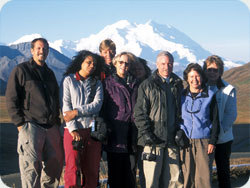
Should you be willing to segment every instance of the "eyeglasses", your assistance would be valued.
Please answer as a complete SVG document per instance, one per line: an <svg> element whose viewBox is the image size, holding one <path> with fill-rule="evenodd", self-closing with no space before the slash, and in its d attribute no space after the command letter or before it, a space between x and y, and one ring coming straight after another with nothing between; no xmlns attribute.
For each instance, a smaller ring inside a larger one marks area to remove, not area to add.
<svg viewBox="0 0 250 188"><path fill-rule="evenodd" d="M125 66L129 66L130 63L129 62L119 61L118 61L120 65L126 64L125 65Z"/></svg>
<svg viewBox="0 0 250 188"><path fill-rule="evenodd" d="M214 68L209 68L208 67L207 72L211 72L218 73L218 69Z"/></svg>

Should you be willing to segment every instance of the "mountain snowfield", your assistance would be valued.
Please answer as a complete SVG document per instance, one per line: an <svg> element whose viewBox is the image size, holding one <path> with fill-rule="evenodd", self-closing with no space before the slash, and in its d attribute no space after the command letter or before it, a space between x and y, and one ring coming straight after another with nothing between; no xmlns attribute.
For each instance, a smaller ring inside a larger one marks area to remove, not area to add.
<svg viewBox="0 0 250 188"><path fill-rule="evenodd" d="M115 42L117 49L117 54L123 51L128 51L147 60L152 70L156 69L155 60L158 53L163 50L167 50L173 54L175 61L174 71L181 76L184 69L190 62L196 62L202 65L205 58L212 54L203 48L197 43L182 32L171 26L159 24L153 21L149 21L144 24L131 23L126 20L121 20L111 25L108 25L97 34L92 34L86 38L82 38L76 41L71 41L60 39L53 42L49 41L50 47L51 47L68 57L71 58L79 51L84 49L99 53L99 45L102 40L109 38ZM26 35L14 42L9 44L10 45L16 44L24 42L29 42L35 38L42 36L39 34L33 34L31 35ZM225 69L228 69L242 65L242 64L223 59L225 64Z"/></svg>

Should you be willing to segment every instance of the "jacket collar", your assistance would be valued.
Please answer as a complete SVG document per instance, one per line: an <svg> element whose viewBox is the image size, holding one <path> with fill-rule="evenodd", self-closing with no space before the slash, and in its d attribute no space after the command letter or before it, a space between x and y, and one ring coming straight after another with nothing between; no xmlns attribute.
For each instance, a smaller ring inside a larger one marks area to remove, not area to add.
<svg viewBox="0 0 250 188"><path fill-rule="evenodd" d="M81 78L78 72L76 72L75 75L76 80L79 81L81 80Z"/></svg>
<svg viewBox="0 0 250 188"><path fill-rule="evenodd" d="M152 75L152 79L158 84L156 85L160 85L166 83L166 80L161 77L158 73L158 70L155 70ZM172 72L169 77L169 84L173 84L175 85L179 83L177 82L182 82L182 81L177 75Z"/></svg>
<svg viewBox="0 0 250 188"><path fill-rule="evenodd" d="M87 79L83 79L82 75L81 77L78 71L77 73L76 71L75 75L75 79L78 81L90 81L95 79L96 78L92 78L90 75Z"/></svg>
<svg viewBox="0 0 250 188"><path fill-rule="evenodd" d="M115 81L116 82L127 87L127 86L132 87L137 83L137 81L129 72L126 78L125 79L121 78L115 73L113 73L112 76Z"/></svg>
<svg viewBox="0 0 250 188"><path fill-rule="evenodd" d="M38 66L37 64L34 60L33 58L30 58L29 62L33 69L34 68L38 68L39 64ZM44 63L43 67L47 69L48 67L46 63Z"/></svg>
<svg viewBox="0 0 250 188"><path fill-rule="evenodd" d="M221 87L225 87L225 85L222 80L221 77L220 77L217 82L217 85L218 89L223 88Z"/></svg>
<svg viewBox="0 0 250 188"><path fill-rule="evenodd" d="M197 97L201 97L204 98L209 96L208 93L208 87L204 87L201 93L197 95ZM191 94L189 85L187 88L183 90L183 95L187 96Z"/></svg>

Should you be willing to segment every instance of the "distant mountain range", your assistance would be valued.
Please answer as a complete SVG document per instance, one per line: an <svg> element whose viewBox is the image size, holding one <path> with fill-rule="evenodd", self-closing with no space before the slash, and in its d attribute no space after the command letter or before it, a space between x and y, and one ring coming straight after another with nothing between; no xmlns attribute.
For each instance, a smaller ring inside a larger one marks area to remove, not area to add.
<svg viewBox="0 0 250 188"><path fill-rule="evenodd" d="M93 34L86 38L82 38L76 41L57 40L53 42L49 41L50 47L50 52L46 61L55 73L59 83L61 81L62 75L70 61L71 58L80 50L86 49L97 53L99 50L99 45L101 41L107 38L111 39L116 43L117 53L124 51L128 51L147 60L152 70L156 69L155 60L158 53L163 50L167 50L173 54L175 61L174 68L174 72L181 76L188 63L195 62L202 64L205 58L212 54L203 48L197 43L182 32L171 26L167 25L162 25L152 21L142 24L131 23L126 20L122 20L107 26L97 34ZM38 34L33 34L31 35L26 35L14 42L7 45L0 45L0 75L1 91L5 86L9 75L13 67L31 57L30 50L30 41L42 35ZM243 65L245 62L233 62L223 58L226 70Z"/></svg>
<svg viewBox="0 0 250 188"><path fill-rule="evenodd" d="M8 80L9 75L12 70L16 65L28 60L31 56L31 54L30 50L31 46L30 42L24 42L26 43L15 44L8 46L4 46L0 45L0 81L1 93L0 91L1 95L5 89L7 80ZM62 79L62 75L64 72L70 61L70 58L62 54L56 50L50 47L50 51L46 61L48 65L54 72L58 81L58 82Z"/></svg>

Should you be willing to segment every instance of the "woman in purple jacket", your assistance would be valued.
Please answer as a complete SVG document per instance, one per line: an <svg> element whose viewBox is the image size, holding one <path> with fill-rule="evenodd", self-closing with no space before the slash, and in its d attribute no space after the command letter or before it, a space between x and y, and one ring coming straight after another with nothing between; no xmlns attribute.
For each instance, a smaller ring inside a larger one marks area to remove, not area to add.
<svg viewBox="0 0 250 188"><path fill-rule="evenodd" d="M116 72L105 79L103 83L104 93L104 101L103 105L102 114L108 126L108 136L107 145L105 145L105 149L107 153L108 167L108 181L110 188L132 188L136 185L134 176L133 172L134 158L134 154L137 142L137 130L134 124L133 113L133 109L136 101L138 84L136 80L133 76L128 73L131 61L129 56L127 52L122 53L117 55L113 60L113 64L116 68Z"/></svg>

